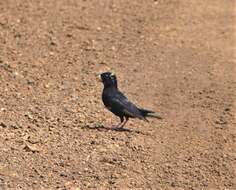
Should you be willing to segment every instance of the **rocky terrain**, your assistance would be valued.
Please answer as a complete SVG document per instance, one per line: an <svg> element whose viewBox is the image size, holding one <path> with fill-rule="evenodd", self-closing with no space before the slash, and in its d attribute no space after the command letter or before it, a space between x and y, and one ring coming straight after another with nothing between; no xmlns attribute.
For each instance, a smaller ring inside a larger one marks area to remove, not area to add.
<svg viewBox="0 0 236 190"><path fill-rule="evenodd" d="M5 0L0 2L0 189L34 190L53 189L67 190L90 189L138 189L169 190L236 190L236 165L235 92L236 88L235 75L235 13L233 0L194 0L190 1L172 0L131 0L102 0ZM113 130L111 126L120 120L105 109L101 100L102 85L97 79L97 74L108 70L114 71L118 77L119 86L131 100L141 106L157 111L165 119L161 120L150 119L149 123L138 120L129 121L124 132Z"/></svg>

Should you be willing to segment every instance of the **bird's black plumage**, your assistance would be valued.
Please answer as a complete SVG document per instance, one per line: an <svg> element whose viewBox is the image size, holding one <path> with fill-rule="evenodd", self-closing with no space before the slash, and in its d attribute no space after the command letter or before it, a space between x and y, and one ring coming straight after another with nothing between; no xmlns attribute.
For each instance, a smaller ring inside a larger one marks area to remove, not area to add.
<svg viewBox="0 0 236 190"><path fill-rule="evenodd" d="M102 99L104 104L106 108L119 117L121 121L121 123L117 126L122 127L125 125L129 118L136 118L141 119L147 121L146 117L155 117L161 119L161 117L159 116L154 115L153 116L154 112L149 110L139 108L134 104L128 100L126 96L121 92L118 89L117 80L116 76L113 73L107 72L100 74L101 79L103 83L104 87L102 94Z"/></svg>

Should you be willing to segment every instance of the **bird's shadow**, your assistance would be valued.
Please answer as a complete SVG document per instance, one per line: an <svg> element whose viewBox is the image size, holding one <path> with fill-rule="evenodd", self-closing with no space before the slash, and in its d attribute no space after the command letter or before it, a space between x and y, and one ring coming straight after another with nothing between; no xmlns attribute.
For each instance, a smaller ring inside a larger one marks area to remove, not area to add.
<svg viewBox="0 0 236 190"><path fill-rule="evenodd" d="M141 132L142 131L128 129L126 128L108 127L105 126L100 124L99 124L95 124L97 125L84 125L80 127L83 129L95 130L100 131L110 131L121 132L136 133L136 134L149 135L149 134Z"/></svg>

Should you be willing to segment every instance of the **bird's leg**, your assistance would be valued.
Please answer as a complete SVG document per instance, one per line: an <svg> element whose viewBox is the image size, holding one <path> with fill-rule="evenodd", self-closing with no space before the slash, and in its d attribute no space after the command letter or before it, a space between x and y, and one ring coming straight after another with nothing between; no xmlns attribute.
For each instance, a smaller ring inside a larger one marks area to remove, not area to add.
<svg viewBox="0 0 236 190"><path fill-rule="evenodd" d="M122 122L120 126L119 127L119 128L123 128L126 123L128 122L129 118L127 117L125 117L125 122Z"/></svg>
<svg viewBox="0 0 236 190"><path fill-rule="evenodd" d="M120 128L120 125L121 127L124 121L124 117L120 117L120 123L119 123L113 127L116 128Z"/></svg>

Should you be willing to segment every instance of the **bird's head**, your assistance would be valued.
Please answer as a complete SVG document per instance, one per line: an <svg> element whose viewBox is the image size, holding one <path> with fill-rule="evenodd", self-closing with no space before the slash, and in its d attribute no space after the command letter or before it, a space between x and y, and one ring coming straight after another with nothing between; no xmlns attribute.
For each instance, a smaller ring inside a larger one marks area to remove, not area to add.
<svg viewBox="0 0 236 190"><path fill-rule="evenodd" d="M110 72L105 72L101 74L100 75L100 79L101 81L104 85L104 87L116 87L117 89L117 79L115 74Z"/></svg>

